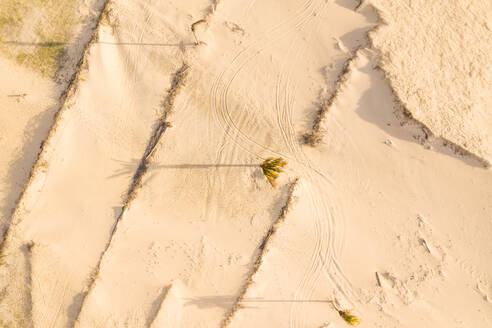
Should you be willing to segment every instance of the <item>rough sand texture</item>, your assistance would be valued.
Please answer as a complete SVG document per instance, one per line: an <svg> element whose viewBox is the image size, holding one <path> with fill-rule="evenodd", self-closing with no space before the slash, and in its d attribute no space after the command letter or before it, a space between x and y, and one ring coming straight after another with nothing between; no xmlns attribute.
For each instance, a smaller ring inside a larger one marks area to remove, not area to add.
<svg viewBox="0 0 492 328"><path fill-rule="evenodd" d="M3 223L10 228L0 251L0 327L150 327L154 328L257 327L348 327L337 311L350 310L362 321L360 327L484 328L492 326L492 243L492 173L472 156L460 154L442 144L446 139L486 159L489 110L478 94L490 80L482 52L489 44L467 46L468 38L480 38L460 26L476 29L492 12L484 2L475 1L468 11L461 10L459 0L439 7L420 1L395 2L373 1L378 13L369 3L349 0L173 1L112 1L86 32L96 31L86 51L66 53L73 75L58 74L51 80L1 52L0 69L14 78L0 78L1 129L0 142L7 152L1 161ZM59 112L38 158L40 135L32 140L21 135L31 125L40 124L37 109L50 107ZM271 156L283 158L289 163L273 189L261 172L260 163ZM480 74L464 77L448 57L462 49L462 64L473 63ZM420 87L418 114L404 95L415 87ZM303 146L302 135L315 131L317 147ZM442 52L442 65L423 58L426 53ZM16 149L32 147L30 158L17 157ZM454 77L456 83L441 84L436 75ZM434 105L444 96L451 111ZM70 8L83 9L89 2L73 2ZM29 168L37 158L37 163L26 185ZM452 25L457 35L442 37ZM445 93L460 89L462 93L448 97ZM469 103L473 108L465 111L459 102ZM39 24L26 16L21 21ZM446 16L450 26L439 21ZM14 203L23 189L17 208Z"/></svg>
<svg viewBox="0 0 492 328"><path fill-rule="evenodd" d="M384 23L371 37L375 47L381 51L381 67L385 71L398 98L417 120L422 121L436 136L441 136L488 161L492 161L492 137L489 130L492 125L491 99L492 63L492 2L480 0L455 0L444 3L437 1L407 1L371 0L372 4L376 7Z"/></svg>

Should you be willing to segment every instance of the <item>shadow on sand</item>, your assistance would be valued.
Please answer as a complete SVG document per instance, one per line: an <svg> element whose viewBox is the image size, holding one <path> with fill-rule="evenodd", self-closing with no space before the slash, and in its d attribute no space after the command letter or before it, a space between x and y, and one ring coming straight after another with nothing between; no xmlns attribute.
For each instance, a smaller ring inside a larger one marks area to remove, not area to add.
<svg viewBox="0 0 492 328"><path fill-rule="evenodd" d="M147 43L137 42L139 43L133 42L113 42L97 41L96 44L113 45L138 46L146 46L169 47L187 47L196 46L196 43L183 43L185 42L177 43L153 43L151 42ZM46 47L63 47L77 44L75 42L60 42L56 41L44 42L27 42L11 40L9 41L0 41L4 44L18 46Z"/></svg>
<svg viewBox="0 0 492 328"><path fill-rule="evenodd" d="M358 69L369 76L372 87L363 94L358 103L357 114L366 121L376 125L391 136L401 140L418 143L430 151L434 151L458 159L471 166L481 168L486 167L484 160L453 145L449 142L438 136L432 136L428 134L432 133L420 122L412 118L405 117L403 113L398 113L394 102L384 104L381 101L382 96L373 90L384 90L384 98L390 99L396 97L392 94L390 85L385 79L382 72L373 67L373 63L369 62L363 67Z"/></svg>
<svg viewBox="0 0 492 328"><path fill-rule="evenodd" d="M148 166L148 171L152 171L164 169L200 169L223 168L231 168L260 167L260 164L160 164L152 164ZM125 161L113 160L121 164L121 169L117 170L113 175L109 176L109 178L116 178L122 176L128 175L133 175L138 167L140 161L137 159L133 159L132 161L128 162Z"/></svg>
<svg viewBox="0 0 492 328"><path fill-rule="evenodd" d="M233 305L236 300L237 296L229 295L223 295L219 296L205 296L193 298L189 298L185 299L185 306L195 306L199 308L210 308L219 307L223 308L228 309ZM327 304L332 302L329 300L324 300L314 299L306 300L284 299L269 299L259 298L253 297L255 298L244 298L240 301L241 307L245 308L259 308L261 303L327 303Z"/></svg>

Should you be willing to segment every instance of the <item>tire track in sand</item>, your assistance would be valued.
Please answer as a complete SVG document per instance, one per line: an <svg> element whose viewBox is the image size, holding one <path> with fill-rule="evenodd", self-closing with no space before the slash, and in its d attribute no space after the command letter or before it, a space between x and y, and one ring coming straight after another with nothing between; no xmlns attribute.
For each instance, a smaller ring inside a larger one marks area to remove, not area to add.
<svg viewBox="0 0 492 328"><path fill-rule="evenodd" d="M288 30L285 26L280 25L276 27L278 29L276 38L268 38L268 34L237 54L226 69L221 72L213 84L211 91L211 96L216 120L222 129L236 145L252 155L261 158L258 154L258 150L266 150L281 156L298 161L298 156L292 157L291 154L283 154L274 150L267 146L258 142L243 132L233 119L230 114L227 103L227 97L232 83L248 62L257 57L263 51L265 43L275 41L285 35ZM226 327L230 321L247 289L251 282L252 276L257 270L261 262L264 252L262 251L257 260L254 271L249 277L246 285L240 292L240 296L233 306L231 310L226 316L224 321L222 327ZM306 9L310 8L309 6L305 7L296 17L300 17L295 24L295 28L298 29L309 22L313 14L318 11L318 6L313 6L313 2L305 3L312 6L310 12L306 13ZM289 137L287 137L287 132L283 127L280 123L278 125L284 137L284 141L288 144L295 144L295 131L293 131L293 124L290 124L291 128ZM320 270L315 267L311 269L311 274L304 275L307 277L312 277L316 271L320 274ZM223 86L221 84L229 70L232 71L232 74ZM319 262L315 260L317 253L315 250L311 263L316 266ZM320 238L316 238L317 250L321 249ZM247 145L253 146L256 151L252 151L248 149ZM260 43L259 50L254 51L254 47ZM259 249L264 249L266 243L262 243ZM298 150L298 147L292 146L288 147L294 150ZM270 239L271 231L269 231L266 238ZM254 53L247 58L248 51ZM325 8L326 3L320 7ZM280 117L277 113L277 121ZM296 151L292 153L296 156Z"/></svg>
<svg viewBox="0 0 492 328"><path fill-rule="evenodd" d="M292 70L286 70L292 58L296 59L299 58L305 49L299 46L295 47L300 41L294 39L289 49L277 81L276 90L276 99L277 121L278 126L281 131L285 143L288 147L290 152L298 162L303 164L306 171L304 175L309 177L309 181L313 181L311 174L313 167L297 142L295 130L292 120L295 91L291 98L289 91L290 89ZM322 214L320 208L325 208L320 205L319 194L313 193L313 188L309 188L308 195L313 207L315 214L315 245L310 257L310 265L307 269L295 293L295 300L306 299L310 299L320 278L323 269L318 258L323 253L333 248L328 246L334 237L328 233L334 232L333 228L326 229L326 216L330 214L325 210ZM291 308L289 323L291 327L304 327L306 322L302 318L303 308L305 304L301 302L294 302ZM294 56L289 55L294 51ZM281 89L284 93L282 98Z"/></svg>
<svg viewBox="0 0 492 328"><path fill-rule="evenodd" d="M292 25L296 29L307 23L312 15L316 11L315 0L304 2L301 10L298 11L295 16L284 21L263 34L263 36L253 42L243 50L239 51L229 64L216 78L212 86L210 95L212 100L212 105L214 112L214 116L221 129L227 134L231 141L248 153L256 157L263 158L257 154L262 151L268 151L274 154L291 159L290 157L275 150L257 141L244 132L242 128L235 122L230 113L227 100L231 86L234 81L248 63L257 57L260 53L264 51L267 43L271 44L288 34Z"/></svg>
<svg viewBox="0 0 492 328"><path fill-rule="evenodd" d="M344 230L337 227L336 215L332 214L337 212L335 208L328 209L323 199L333 203L330 197L325 196L320 198L324 193L316 177L311 173L317 173L297 142L296 135L292 119L294 96L290 97L290 77L292 70L285 71L285 67L289 67L290 52L297 41L293 41L287 53L286 59L278 78L276 88L276 98L277 122L285 142L289 147L290 151L297 161L305 164L306 174L311 185L309 196L316 214L315 221L316 242L311 257L311 263L296 291L295 299L310 299L323 272L336 290L343 295L345 299L349 300L354 297L352 292L353 288L339 264L337 258L343 247L336 247L336 243L343 245ZM306 304L294 302L291 308L290 327L305 327L305 322L300 317L303 312L302 308ZM302 52L302 48L297 47L294 58L299 58ZM325 176L320 175L321 180L328 180ZM284 92L282 97L280 89ZM282 83L286 86L281 87ZM283 105L280 104L283 99Z"/></svg>
<svg viewBox="0 0 492 328"><path fill-rule="evenodd" d="M262 41L261 39L236 55L227 68L220 73L213 85L211 94L215 117L220 126L236 145L254 156L258 156L258 151L266 150L289 159L294 159L302 165L308 167L308 175L312 185L317 186L310 189L310 195L316 215L315 224L316 244L311 256L311 265L298 289L297 298L311 295L315 289L316 285L324 271L328 272L328 277L335 289L340 290L341 294L346 294L340 283L335 282L338 276L345 277L339 266L329 266L323 258L334 258L335 240L335 221L323 203L319 199L320 191L324 189L314 181L318 181L309 171L314 171L317 175L321 175L325 181L329 179L313 167L296 141L296 135L292 121L293 101L288 92L290 81L290 72L287 81L287 90L284 95L285 101L290 106L283 106L284 111L279 111L280 103L279 95L280 84L283 78L281 73L276 87L277 123L285 142L290 150L288 155L276 151L265 145L258 142L242 131L241 127L233 119L227 105L227 98L231 85L247 63L255 58L264 48L260 46L254 54L246 58L247 51L254 46ZM296 28L300 28L308 22L308 16L304 16L304 21L300 21L296 24ZM224 82L228 69L232 71L229 79ZM296 323L297 319L293 319L292 325L302 326L303 322ZM274 40L267 38L261 44ZM331 273L333 267L339 272ZM299 314L291 317L298 318ZM250 150L251 145L254 150Z"/></svg>

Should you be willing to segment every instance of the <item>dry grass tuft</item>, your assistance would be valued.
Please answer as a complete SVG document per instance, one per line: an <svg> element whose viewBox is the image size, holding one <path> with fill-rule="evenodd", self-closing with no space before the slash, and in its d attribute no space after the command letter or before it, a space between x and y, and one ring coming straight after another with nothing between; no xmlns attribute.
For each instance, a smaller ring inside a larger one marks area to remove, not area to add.
<svg viewBox="0 0 492 328"><path fill-rule="evenodd" d="M161 120L165 125L167 115L172 114L173 109L175 100L180 90L184 85L189 72L190 67L187 63L183 63L181 67L177 70L172 81L171 86L166 97L162 102L163 114Z"/></svg>
<svg viewBox="0 0 492 328"><path fill-rule="evenodd" d="M302 138L303 143L314 147L321 143L323 136L322 124L330 107L333 100L332 98L328 99L322 99L318 105L318 110L317 110L315 118L313 122L312 130L304 134Z"/></svg>
<svg viewBox="0 0 492 328"><path fill-rule="evenodd" d="M302 140L303 144L310 145L308 146L314 147L321 143L323 137L321 131L317 130L315 131L311 131L306 133L302 135Z"/></svg>

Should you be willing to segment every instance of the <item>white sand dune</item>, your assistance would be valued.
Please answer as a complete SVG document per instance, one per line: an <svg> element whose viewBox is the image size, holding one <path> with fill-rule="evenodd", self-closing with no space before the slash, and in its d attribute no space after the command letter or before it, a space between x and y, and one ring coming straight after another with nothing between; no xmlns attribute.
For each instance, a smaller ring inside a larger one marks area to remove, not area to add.
<svg viewBox="0 0 492 328"><path fill-rule="evenodd" d="M6 133L0 136L7 153L1 163L3 208L1 222L11 223L1 250L0 275L0 324L13 327L347 327L337 311L350 310L361 319L361 327L492 327L492 242L492 173L482 165L490 156L487 89L487 19L492 12L483 2L473 1L473 10L465 11L461 0L442 7L413 0L408 6L377 0L372 3L347 0L227 1L168 1L142 0L130 2L109 1L81 66L65 64L78 72L13 215L9 214L24 185L42 133L33 142L22 138L22 132L41 108L56 108L55 83L28 68L1 57L0 68L15 75L12 83L1 77L0 92L16 97L0 97ZM270 187L258 164L272 155L289 161L275 188ZM302 145L302 137L318 120L320 146ZM19 164L23 174L11 175L16 147L33 148ZM458 153L441 142L449 141L466 150ZM441 10L449 20L449 27L436 20ZM471 64L480 74L461 74ZM455 66L452 57L464 52ZM19 89L34 95L24 98Z"/></svg>
<svg viewBox="0 0 492 328"><path fill-rule="evenodd" d="M490 92L492 77L492 67L488 63L492 62L492 3L488 1L452 1L445 4L433 1L414 1L408 2L385 0L371 0L378 10L385 23L371 36L375 46L381 50L381 66L385 71L396 94L415 118L424 123L436 136L441 136L490 162L492 157L492 138L489 130L492 125L491 101Z"/></svg>

